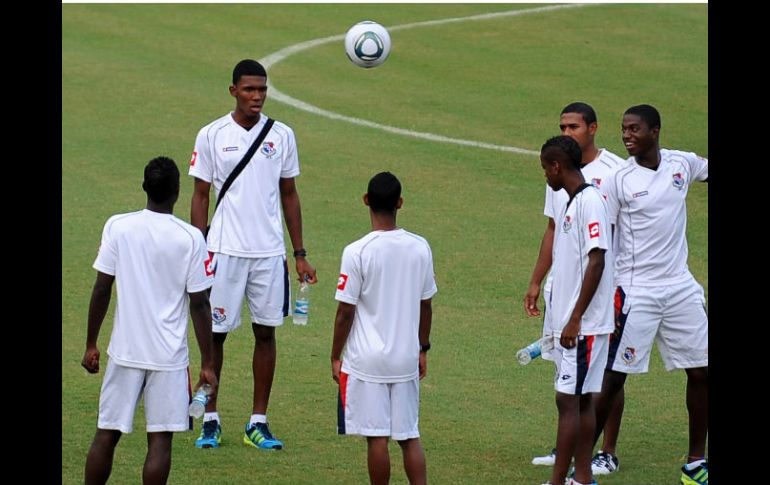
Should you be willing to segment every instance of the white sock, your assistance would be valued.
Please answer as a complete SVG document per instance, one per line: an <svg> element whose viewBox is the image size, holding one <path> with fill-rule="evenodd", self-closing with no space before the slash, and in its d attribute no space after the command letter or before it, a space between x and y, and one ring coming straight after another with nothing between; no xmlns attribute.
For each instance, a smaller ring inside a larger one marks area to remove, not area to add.
<svg viewBox="0 0 770 485"><path fill-rule="evenodd" d="M690 463L685 464L686 469L690 471L694 470L698 466L705 462L705 459L701 459Z"/></svg>
<svg viewBox="0 0 770 485"><path fill-rule="evenodd" d="M250 420L250 425L256 424L257 423L267 423L267 419L265 414L252 414Z"/></svg>
<svg viewBox="0 0 770 485"><path fill-rule="evenodd" d="M215 412L205 412L203 419L203 423L210 421L215 420L219 421L219 416L217 411L213 411Z"/></svg>

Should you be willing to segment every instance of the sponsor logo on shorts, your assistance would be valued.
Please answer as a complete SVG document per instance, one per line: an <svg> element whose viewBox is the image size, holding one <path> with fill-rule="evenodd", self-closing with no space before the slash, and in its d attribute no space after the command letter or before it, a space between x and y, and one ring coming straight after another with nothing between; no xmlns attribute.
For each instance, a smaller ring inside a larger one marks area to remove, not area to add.
<svg viewBox="0 0 770 485"><path fill-rule="evenodd" d="M566 374L561 376L561 379L565 381L570 379L571 377L572 376Z"/></svg>
<svg viewBox="0 0 770 485"><path fill-rule="evenodd" d="M626 364L630 364L631 363L635 360L636 356L636 352L635 348L630 347L626 347L622 354L622 359Z"/></svg>
<svg viewBox="0 0 770 485"><path fill-rule="evenodd" d="M599 228L599 223L597 222L591 222L593 223L589 223L588 228L590 238L595 238L599 237L600 233Z"/></svg>
<svg viewBox="0 0 770 485"><path fill-rule="evenodd" d="M212 311L212 318L214 321L215 325L221 325L226 319L225 309L221 307L215 307Z"/></svg>
<svg viewBox="0 0 770 485"><path fill-rule="evenodd" d="M680 190L683 188L685 182L683 177L681 173L676 173L673 175L673 179L672 183L674 187Z"/></svg>
<svg viewBox="0 0 770 485"><path fill-rule="evenodd" d="M571 228L572 224L572 220L570 215L566 215L564 220L563 223L563 230L564 232L568 232Z"/></svg>
<svg viewBox="0 0 770 485"><path fill-rule="evenodd" d="M345 288L348 277L348 275L340 273L342 274L339 275L337 289L340 290L344 290Z"/></svg>

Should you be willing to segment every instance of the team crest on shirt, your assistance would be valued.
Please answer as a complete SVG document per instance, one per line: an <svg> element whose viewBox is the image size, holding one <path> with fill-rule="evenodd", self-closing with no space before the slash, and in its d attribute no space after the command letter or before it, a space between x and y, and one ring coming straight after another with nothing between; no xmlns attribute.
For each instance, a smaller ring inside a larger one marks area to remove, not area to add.
<svg viewBox="0 0 770 485"><path fill-rule="evenodd" d="M221 325L226 319L225 309L221 307L216 307L212 309L212 318L214 321L215 325Z"/></svg>
<svg viewBox="0 0 770 485"><path fill-rule="evenodd" d="M272 158L275 154L277 151L273 142L269 141L265 141L262 145L260 152L267 158Z"/></svg>
<svg viewBox="0 0 770 485"><path fill-rule="evenodd" d="M563 222L563 232L567 232L571 229L572 225L572 220L570 215L566 215Z"/></svg>
<svg viewBox="0 0 770 485"><path fill-rule="evenodd" d="M596 187L600 187L601 183L601 179L599 178L592 178L591 180L591 184Z"/></svg>
<svg viewBox="0 0 770 485"><path fill-rule="evenodd" d="M636 356L636 352L635 348L630 347L626 347L622 354L622 359L626 364L630 364L635 360Z"/></svg>
<svg viewBox="0 0 770 485"><path fill-rule="evenodd" d="M340 290L344 290L348 279L348 275L342 273L339 275L337 289Z"/></svg>
<svg viewBox="0 0 770 485"><path fill-rule="evenodd" d="M674 187L680 190L683 188L685 182L683 177L681 173L675 173L673 176L673 181L672 183Z"/></svg>

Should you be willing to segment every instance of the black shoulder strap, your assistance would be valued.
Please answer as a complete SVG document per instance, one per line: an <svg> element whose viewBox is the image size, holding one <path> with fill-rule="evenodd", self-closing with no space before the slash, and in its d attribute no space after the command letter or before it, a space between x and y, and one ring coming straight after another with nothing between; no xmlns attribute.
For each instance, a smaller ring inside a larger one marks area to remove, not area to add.
<svg viewBox="0 0 770 485"><path fill-rule="evenodd" d="M258 146L261 144L272 127L274 123L273 119L268 118L263 128L242 159L229 175L225 181L218 195L215 207L215 211L222 200L225 194L235 180L252 158Z"/></svg>

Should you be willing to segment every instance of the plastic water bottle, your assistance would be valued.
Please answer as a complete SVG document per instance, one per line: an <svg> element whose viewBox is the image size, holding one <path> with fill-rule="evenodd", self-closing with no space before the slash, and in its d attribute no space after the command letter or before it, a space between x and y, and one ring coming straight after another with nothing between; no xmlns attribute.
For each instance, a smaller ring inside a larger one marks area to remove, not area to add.
<svg viewBox="0 0 770 485"><path fill-rule="evenodd" d="M310 284L303 280L300 284L298 293L296 299L293 314L293 323L296 325L307 325L308 319L310 300Z"/></svg>
<svg viewBox="0 0 770 485"><path fill-rule="evenodd" d="M208 397L211 393L211 385L205 382L198 390L193 397L188 409L189 416L196 418L200 418L204 414L206 405L208 401Z"/></svg>
<svg viewBox="0 0 770 485"><path fill-rule="evenodd" d="M526 365L536 358L541 356L543 350L549 351L553 349L553 336L547 336L549 337L544 337L533 342L524 348L520 349L516 354L517 361L522 365Z"/></svg>

